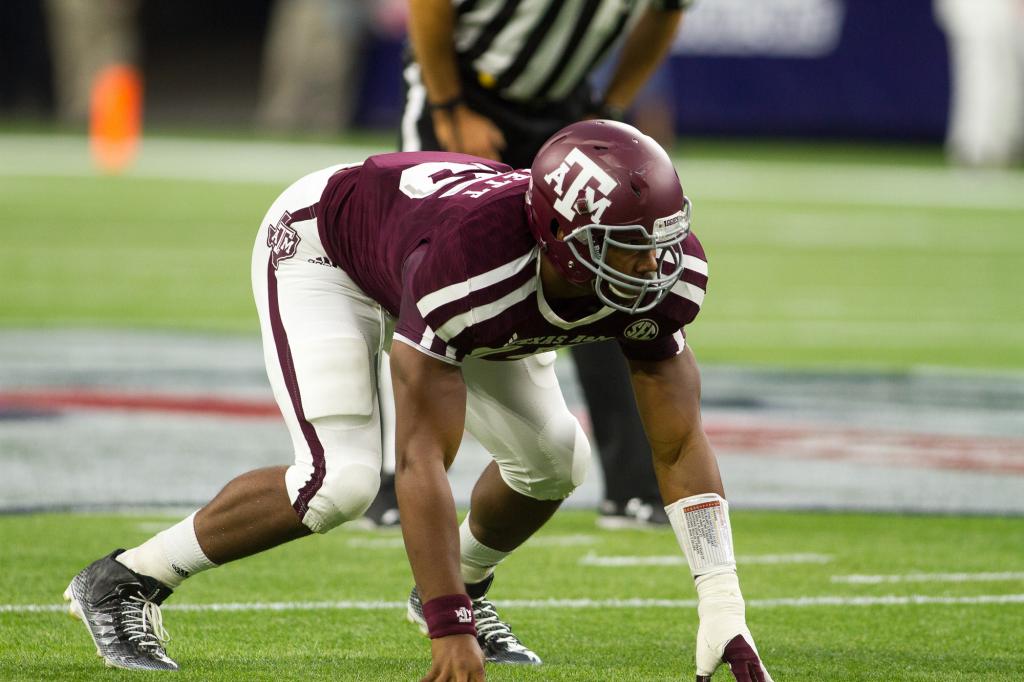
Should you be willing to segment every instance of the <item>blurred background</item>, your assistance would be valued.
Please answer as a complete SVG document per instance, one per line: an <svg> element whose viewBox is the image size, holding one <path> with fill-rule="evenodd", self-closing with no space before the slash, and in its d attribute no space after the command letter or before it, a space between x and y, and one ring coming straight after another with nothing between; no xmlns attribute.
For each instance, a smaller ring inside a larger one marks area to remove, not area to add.
<svg viewBox="0 0 1024 682"><path fill-rule="evenodd" d="M1020 168L1024 123L1024 4L1018 0L700 0L685 20L670 57L630 115L671 150L695 207L695 228L710 255L709 297L688 338L704 368L706 425L721 458L730 496L737 506L1024 513L1024 173ZM406 8L404 0L203 0L4 0L0 8L0 240L0 464L0 510L197 504L242 470L290 460L290 446L266 385L247 274L251 242L265 209L284 186L311 170L395 149L401 108ZM459 500L487 456L468 443L452 474ZM558 362L568 400L587 424L569 357ZM571 501L583 506L596 504L601 484L599 471ZM96 114L111 97L139 117ZM104 148L95 137L105 130L117 144ZM109 86L115 94L97 104L97 93Z"/></svg>
<svg viewBox="0 0 1024 682"><path fill-rule="evenodd" d="M75 89L85 87L106 60L136 63L145 77L145 124L156 129L196 128L237 132L254 126L329 133L351 128L390 132L397 126L402 103L401 69L406 10L403 0L254 0L243 5L225 0L166 2L153 0L7 0L0 9L0 112L9 122L84 122L88 99ZM700 1L686 17L672 56L646 105L670 109L666 125L683 136L772 136L938 142L944 137L949 115L951 77L947 41L935 14L944 3L923 0L889 3L878 0L771 0L755 4L734 0ZM320 89L316 102L335 115L303 120L301 112L273 116L274 70L287 60L276 56L273 32L289 28L304 41L323 41L320 62L293 65L292 80L303 70ZM1007 76L1020 73L1011 60L1004 67ZM296 17L299 5L311 20ZM979 0L978 5L999 4L996 0Z"/></svg>

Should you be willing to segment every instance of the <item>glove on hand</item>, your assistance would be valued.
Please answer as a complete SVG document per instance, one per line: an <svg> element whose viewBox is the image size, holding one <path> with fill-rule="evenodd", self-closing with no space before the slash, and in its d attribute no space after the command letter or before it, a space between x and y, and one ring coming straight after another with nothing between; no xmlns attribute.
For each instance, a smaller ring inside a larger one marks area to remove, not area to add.
<svg viewBox="0 0 1024 682"><path fill-rule="evenodd" d="M761 661L752 636L745 622L745 607L735 571L729 571L701 576L697 580L699 625L696 646L696 682L709 682L716 669L724 662L728 664L737 682L774 682Z"/></svg>

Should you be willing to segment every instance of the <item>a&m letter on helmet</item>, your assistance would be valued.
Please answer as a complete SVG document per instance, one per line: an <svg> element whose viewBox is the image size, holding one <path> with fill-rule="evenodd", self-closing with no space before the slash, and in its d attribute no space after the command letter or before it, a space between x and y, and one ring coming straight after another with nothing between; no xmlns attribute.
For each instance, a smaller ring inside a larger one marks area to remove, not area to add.
<svg viewBox="0 0 1024 682"><path fill-rule="evenodd" d="M592 120L570 124L547 141L534 159L526 202L531 230L542 250L565 278L577 285L590 282L603 304L632 314L649 310L662 300L683 273L682 243L690 231L690 202L684 193L669 155L652 139L631 126L614 121ZM646 278L617 271L606 262L608 248L654 252L658 268Z"/></svg>

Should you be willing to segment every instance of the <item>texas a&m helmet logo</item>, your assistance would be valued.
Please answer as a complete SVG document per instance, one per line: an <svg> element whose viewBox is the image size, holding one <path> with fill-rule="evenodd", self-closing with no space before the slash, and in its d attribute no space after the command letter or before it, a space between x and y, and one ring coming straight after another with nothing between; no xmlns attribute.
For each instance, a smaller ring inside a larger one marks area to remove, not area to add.
<svg viewBox="0 0 1024 682"><path fill-rule="evenodd" d="M650 341L657 337L659 328L656 322L648 318L637 320L628 325L624 331L624 336L630 340L639 341Z"/></svg>
<svg viewBox="0 0 1024 682"><path fill-rule="evenodd" d="M579 215L590 215L593 222L599 222L603 213L612 203L608 196L617 185L616 180L577 147L573 147L555 169L543 176L544 182L551 186L557 198L553 203L553 208L566 219L572 221ZM573 170L578 171L566 188L565 181Z"/></svg>

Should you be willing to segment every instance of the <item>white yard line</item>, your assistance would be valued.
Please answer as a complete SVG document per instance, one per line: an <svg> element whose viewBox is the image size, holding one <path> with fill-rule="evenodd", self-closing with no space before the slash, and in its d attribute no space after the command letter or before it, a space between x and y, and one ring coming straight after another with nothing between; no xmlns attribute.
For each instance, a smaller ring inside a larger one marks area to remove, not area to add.
<svg viewBox="0 0 1024 682"><path fill-rule="evenodd" d="M982 572L972 573L962 572L960 573L918 573L879 575L835 575L830 578L833 583L859 584L871 584L917 582L950 582L954 583L977 582L1024 581L1024 572Z"/></svg>
<svg viewBox="0 0 1024 682"><path fill-rule="evenodd" d="M545 535L531 538L526 546L530 548L539 547L566 547L597 544L601 541L596 535L580 533L580 534Z"/></svg>
<svg viewBox="0 0 1024 682"><path fill-rule="evenodd" d="M626 556L600 556L592 552L579 559L578 563L585 566L610 567L685 565L686 561L682 555ZM832 561L832 556L823 554L806 553L794 554L742 555L736 557L739 564L787 564L810 563L827 563Z"/></svg>
<svg viewBox="0 0 1024 682"><path fill-rule="evenodd" d="M800 608L822 606L876 606L1024 604L1024 594L1006 594L1002 595L981 595L960 597L917 595L892 595L864 597L829 596L746 600L749 608ZM176 611L201 612L308 611L312 610L359 611L397 610L405 607L405 601L334 601L300 602L263 602L196 604L168 604L164 609ZM530 609L665 608L692 608L696 606L696 600L648 599L596 599L501 600L496 602L500 607ZM59 604L0 604L0 613L46 613L67 611L67 606Z"/></svg>
<svg viewBox="0 0 1024 682"><path fill-rule="evenodd" d="M528 546L532 548L541 547L567 547L597 544L599 539L594 535L586 534L563 534L561 535L547 535L530 539ZM400 534L393 537L354 537L346 540L346 545L353 548L387 550L404 548L404 542Z"/></svg>

